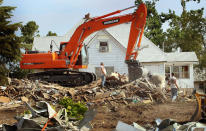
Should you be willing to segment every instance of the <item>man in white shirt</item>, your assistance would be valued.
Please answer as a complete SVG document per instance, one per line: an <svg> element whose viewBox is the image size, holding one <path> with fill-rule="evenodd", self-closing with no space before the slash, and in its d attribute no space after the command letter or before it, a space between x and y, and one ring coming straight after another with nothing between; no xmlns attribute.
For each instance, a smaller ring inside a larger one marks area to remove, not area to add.
<svg viewBox="0 0 206 131"><path fill-rule="evenodd" d="M170 85L171 89L171 93L172 101L175 101L177 97L177 93L179 92L177 92L179 88L177 84L177 80L175 76L174 77L174 73L172 73L172 76L169 80L168 84Z"/></svg>
<svg viewBox="0 0 206 131"><path fill-rule="evenodd" d="M104 63L102 61L100 64L100 68L101 72L100 70L101 74L101 80L102 78L101 86L104 87L105 82L106 78L106 74L107 74L106 70L104 66Z"/></svg>

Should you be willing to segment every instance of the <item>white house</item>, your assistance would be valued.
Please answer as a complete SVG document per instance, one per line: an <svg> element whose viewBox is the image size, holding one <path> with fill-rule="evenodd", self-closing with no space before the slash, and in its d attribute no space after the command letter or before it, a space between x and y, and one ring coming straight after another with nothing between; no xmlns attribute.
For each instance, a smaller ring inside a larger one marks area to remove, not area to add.
<svg viewBox="0 0 206 131"><path fill-rule="evenodd" d="M88 69L83 71L95 72L98 76L99 72L100 62L104 62L108 73L114 72L118 72L122 74L125 73L127 74L128 72L127 64L124 63L125 58L130 28L130 23L126 23L103 30L94 33L87 38L84 42L88 46L89 64ZM142 49L139 53L138 59L142 64L146 68L152 73L160 74L165 76L174 72L178 79L179 85L184 88L194 88L193 68L193 64L196 64L198 61L196 54L193 52L186 52L166 53L164 52L148 39L144 36L143 36L141 44ZM47 51L49 50L49 45L53 39L59 46L60 41L68 41L71 35L75 28L64 36L58 37L36 37L34 40L34 49L42 51L43 49Z"/></svg>

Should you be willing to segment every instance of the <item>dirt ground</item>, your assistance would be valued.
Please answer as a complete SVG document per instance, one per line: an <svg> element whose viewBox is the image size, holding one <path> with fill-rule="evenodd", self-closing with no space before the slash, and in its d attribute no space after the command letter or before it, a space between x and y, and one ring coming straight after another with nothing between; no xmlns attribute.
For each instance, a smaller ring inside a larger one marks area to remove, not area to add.
<svg viewBox="0 0 206 131"><path fill-rule="evenodd" d="M145 127L150 127L156 123L154 122L156 118L164 119L169 118L176 120L178 122L182 122L189 121L190 118L194 112L196 104L195 100L192 102L178 102L170 103L172 102L161 104L132 104L124 105L122 104L113 106L111 105L104 105L97 107L97 114L94 119L91 123L93 127L92 131L112 131L116 126L118 121L122 121L128 124L133 124L131 123L135 122ZM0 124L12 124L16 122L14 118L15 116L19 115L25 111L27 109L23 106L18 106L20 107L7 108L1 109L0 107Z"/></svg>
<svg viewBox="0 0 206 131"><path fill-rule="evenodd" d="M135 122L144 127L148 128L155 124L155 119L159 118L162 119L166 119L168 118L176 120L178 122L184 122L189 121L191 117L195 110L196 104L195 100L194 102L179 102L159 104L139 104L127 105L123 106L121 105L115 108L114 107L110 108L106 107L108 106L103 106L98 108L98 112L95 118L92 122L93 128L95 128L91 131L112 131L116 126L118 121L122 121L128 124L133 124L131 123Z"/></svg>
<svg viewBox="0 0 206 131"><path fill-rule="evenodd" d="M16 121L14 117L16 116L20 116L23 112L24 113L25 110L28 110L23 106L17 105L19 106L13 106L4 108L0 108L0 124L8 124L10 125L15 123Z"/></svg>

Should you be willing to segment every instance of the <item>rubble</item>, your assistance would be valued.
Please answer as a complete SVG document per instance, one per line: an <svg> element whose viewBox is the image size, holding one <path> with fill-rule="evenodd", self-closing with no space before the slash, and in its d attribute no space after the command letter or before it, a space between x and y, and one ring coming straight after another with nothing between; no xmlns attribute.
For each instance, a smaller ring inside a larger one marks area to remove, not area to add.
<svg viewBox="0 0 206 131"><path fill-rule="evenodd" d="M16 103L23 105L25 102L28 103L27 106L31 111L33 116L40 116L33 112L43 113L44 114L46 110L41 110L41 112L30 107L37 106L39 102L44 101L48 104L51 104L56 106L58 110L59 114L66 115L66 109L59 107L59 101L65 96L70 98L75 101L82 101L86 103L88 107L96 107L104 105L110 105L112 108L106 108L107 112L113 111L117 113L119 105L124 105L126 106L132 104L137 104L141 103L144 104L159 103L163 103L168 102L168 98L170 98L169 93L165 91L162 85L163 81L164 81L162 77L157 76L153 76L148 78L143 78L143 77L132 82L128 82L128 79L126 75L121 75L117 73L112 73L110 77L109 75L106 80L106 87L101 88L101 80L98 80L88 85L72 88L67 87L63 87L57 84L54 84L41 81L31 81L27 79L21 79L23 80L15 79L11 79L11 83L7 87L1 86L0 91L0 105L5 106ZM87 130L92 128L88 122L96 116L90 114L96 114L96 111L93 110L84 117L83 121L80 122L80 127L72 125L75 123L71 123L65 126L72 128L77 129L81 127ZM66 121L68 121L66 117L64 117L65 119L63 123ZM30 120L30 115L26 117ZM43 120L46 120L51 117L51 116ZM62 122L58 122L60 126ZM87 116L93 116L90 118Z"/></svg>
<svg viewBox="0 0 206 131"><path fill-rule="evenodd" d="M0 103L9 103L10 101L10 99L9 98L4 96L0 96Z"/></svg>
<svg viewBox="0 0 206 131"><path fill-rule="evenodd" d="M72 131L89 131L90 128L91 130L91 125L88 123L94 118L95 114L96 114L94 110L89 110L89 111L85 113L85 115L84 119L77 123L80 123L76 125L74 121L69 121L69 119L67 115L66 109L64 108L58 111L58 113L52 108L50 104L44 101L40 101L42 102L38 102L35 108L30 106L29 104L25 102L25 103L29 110L29 114L31 111L31 115L25 114L23 115L25 116L17 117L16 116L17 121L18 122L13 125L2 124L3 131L19 131L19 130L23 131L27 131L42 130L42 131L46 130L65 131L63 130Z"/></svg>
<svg viewBox="0 0 206 131"><path fill-rule="evenodd" d="M124 123L120 121L118 121L118 123L116 127L116 130L114 131L146 131L146 129L145 129L137 124L138 123L133 123L134 127L125 123Z"/></svg>
<svg viewBox="0 0 206 131"><path fill-rule="evenodd" d="M151 126L150 129L146 129L137 124L138 123L133 122L133 126L127 124L120 121L118 121L116 128L116 130L114 131L147 131L145 130L158 131L188 131L205 130L206 128L206 124L205 124L198 122L187 122L183 124L184 123L177 123L175 120L169 119L162 120L158 118L158 119L154 120L156 121L156 126L154 127Z"/></svg>
<svg viewBox="0 0 206 131"><path fill-rule="evenodd" d="M84 102L96 104L107 103L111 101L115 102L120 103L127 101L126 103L130 102L130 100L135 101L135 100L148 103L148 101L161 103L166 101L166 98L160 87L158 87L156 83L155 85L145 78L139 79L130 83L129 83L126 75L121 75L117 73L113 73L107 77L106 86L105 88L100 88L100 80L96 81L89 85L73 88L67 88L60 86L56 84L50 84L45 82L37 81L33 82L29 80L25 79L24 80L12 79L10 85L2 91L0 92L0 96L7 97L12 100L17 100L33 102L33 103L44 100L53 103L57 103L59 99L65 96L68 96L75 100L80 101L84 101ZM154 82L154 77L153 80Z"/></svg>
<svg viewBox="0 0 206 131"><path fill-rule="evenodd" d="M206 128L206 124L205 124L198 122L193 122L179 123L174 120L170 119L160 120L159 118L160 122L160 124L158 121L157 126L158 127L155 127L157 131L163 130L161 131L174 130L179 130L181 131L185 130L190 131L188 130L192 131L197 130L195 129L200 130L205 130Z"/></svg>
<svg viewBox="0 0 206 131"><path fill-rule="evenodd" d="M127 76L125 75L127 74L120 75L119 73L115 72L113 72L113 74L112 72L110 76L107 76L106 81L106 86L114 87L126 84L127 82L128 84L128 80L129 81Z"/></svg>
<svg viewBox="0 0 206 131"><path fill-rule="evenodd" d="M3 86L0 86L0 88L3 92L7 87Z"/></svg>

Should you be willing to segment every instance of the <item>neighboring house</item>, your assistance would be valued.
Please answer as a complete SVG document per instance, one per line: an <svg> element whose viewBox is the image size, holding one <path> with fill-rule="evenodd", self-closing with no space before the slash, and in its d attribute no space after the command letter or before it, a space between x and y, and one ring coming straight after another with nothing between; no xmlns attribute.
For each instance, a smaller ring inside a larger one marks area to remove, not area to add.
<svg viewBox="0 0 206 131"><path fill-rule="evenodd" d="M165 64L165 74L171 74L171 72L174 72L175 76L178 78L180 87L189 88L194 88L194 76L193 65L198 63L198 60L196 55L195 52L176 52L174 53L166 53L167 62Z"/></svg>
<svg viewBox="0 0 206 131"><path fill-rule="evenodd" d="M198 88L203 89L205 86L206 88L206 69L201 70L197 68L194 70L194 86L197 90Z"/></svg>
<svg viewBox="0 0 206 131"><path fill-rule="evenodd" d="M99 75L100 62L104 62L106 68L108 73L115 72L122 74L124 73L127 74L128 72L127 64L124 63L125 58L130 28L130 23L126 23L93 33L83 42L88 46L89 64L88 69L84 69L84 71L94 72ZM147 68L151 73L160 74L164 76L170 74L170 76L173 71L178 79L179 85L184 88L194 88L193 68L193 64L197 64L198 60L194 52L167 53L164 52L148 39L144 35L141 44L141 48L142 48L139 52L138 60L142 63L143 67ZM46 44L45 45L44 49L49 50L49 45L53 39L59 46L60 40L64 41L68 41L74 29L69 33L64 36L60 37L39 37L34 39L34 47L38 50L43 48L42 44Z"/></svg>

